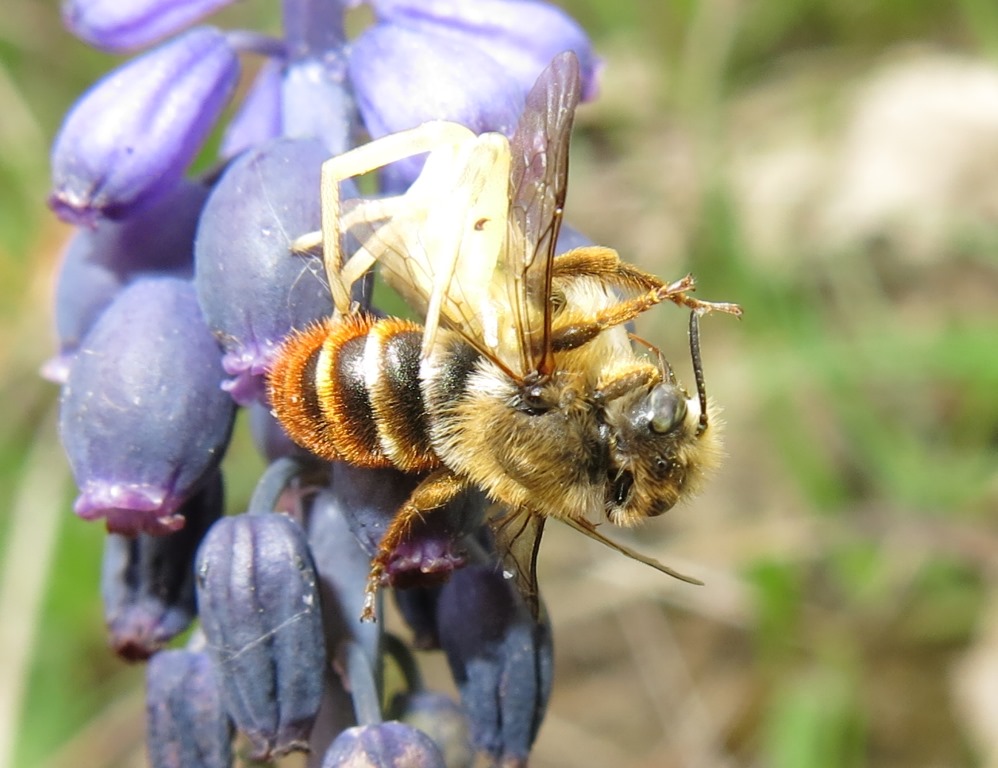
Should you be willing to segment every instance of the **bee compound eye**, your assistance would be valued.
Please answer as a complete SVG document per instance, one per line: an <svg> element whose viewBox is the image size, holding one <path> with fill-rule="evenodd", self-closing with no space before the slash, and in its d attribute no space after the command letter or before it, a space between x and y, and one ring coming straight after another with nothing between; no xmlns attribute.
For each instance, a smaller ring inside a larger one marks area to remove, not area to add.
<svg viewBox="0 0 998 768"><path fill-rule="evenodd" d="M648 396L651 416L649 424L652 431L658 434L666 434L677 428L685 419L687 411L686 400L682 393L675 387L670 385L659 385L654 388Z"/></svg>

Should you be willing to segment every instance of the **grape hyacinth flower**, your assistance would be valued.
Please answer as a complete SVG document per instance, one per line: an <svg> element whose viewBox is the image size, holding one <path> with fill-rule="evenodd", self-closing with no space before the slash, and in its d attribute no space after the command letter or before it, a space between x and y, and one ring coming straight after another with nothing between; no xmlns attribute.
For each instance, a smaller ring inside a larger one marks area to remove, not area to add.
<svg viewBox="0 0 998 768"><path fill-rule="evenodd" d="M226 127L221 142L219 153L222 158L233 158L245 151L283 135L282 100L282 88L285 75L283 62L277 59L268 59L261 66L238 111Z"/></svg>
<svg viewBox="0 0 998 768"><path fill-rule="evenodd" d="M491 565L475 564L457 572L441 591L438 610L438 632L469 721L473 744L503 766L525 766L546 708L551 689L553 660L551 628L546 616L535 622L514 588Z"/></svg>
<svg viewBox="0 0 998 768"><path fill-rule="evenodd" d="M317 575L304 533L298 524L280 514L249 514L225 518L214 525L200 547L196 560L198 605L208 653L215 665L226 710L251 743L253 759L265 760L307 747L308 736L320 705L325 654Z"/></svg>
<svg viewBox="0 0 998 768"><path fill-rule="evenodd" d="M582 29L562 11L546 3L514 0L371 0L377 23L363 32L350 49L349 72L366 129L375 138L416 126L429 120L446 119L466 125L475 132L498 131L511 137L527 94L542 70L562 51L574 51L582 64L583 97L586 101L596 96L597 60ZM408 159L394 164L381 175L389 192L402 192L414 181L422 166L422 160Z"/></svg>
<svg viewBox="0 0 998 768"><path fill-rule="evenodd" d="M511 135L523 106L524 93L499 63L477 48L446 37L386 24L379 24L366 31L351 48L349 73L356 90L357 103L366 128L375 138L416 126L431 119L446 119L466 125L476 132L497 131ZM393 164L381 174L389 192L402 192L416 179L422 167L421 159L410 158ZM414 93L412 81L430 84L426 93ZM454 61L462 61L461 68L454 67Z"/></svg>
<svg viewBox="0 0 998 768"><path fill-rule="evenodd" d="M120 220L170 189L179 180L210 131L236 86L239 70L237 54L222 31L203 26L190 31L135 60L96 84L71 110L59 132L52 150L53 188L49 204L62 219L80 225L92 225L101 217Z"/></svg>
<svg viewBox="0 0 998 768"><path fill-rule="evenodd" d="M81 229L76 232L65 252L59 274L56 293L56 330L59 340L59 354L45 365L42 372L49 380L64 384L75 353L85 335L123 287L140 278L159 275L191 279L194 269L194 237L198 219L209 189L203 184L183 180L153 203L123 221L101 219L91 228Z"/></svg>
<svg viewBox="0 0 998 768"><path fill-rule="evenodd" d="M80 492L73 509L84 519L106 518L108 530L132 536L142 532L160 535L181 529L185 523L180 508L204 483L220 463L230 436L234 417L233 403L220 388L223 376L217 345L205 324L190 281L164 277L139 280L121 292L85 337L62 392L60 419L61 437Z"/></svg>
<svg viewBox="0 0 998 768"><path fill-rule="evenodd" d="M213 661L204 651L176 649L161 652L152 658L147 669L147 725L150 765L154 768L229 768L232 764L232 724L222 705L217 673Z"/></svg>
<svg viewBox="0 0 998 768"><path fill-rule="evenodd" d="M573 51L580 62L583 101L590 101L597 97L599 61L593 52L588 37L579 24L563 11L548 3L530 0L402 0L370 0L379 23L415 30L427 34L432 39L436 36L446 37L469 49L480 50L501 65L506 74L514 80L521 93L528 93L540 73L559 53Z"/></svg>
<svg viewBox="0 0 998 768"><path fill-rule="evenodd" d="M446 576L466 562L462 540L480 527L484 519L483 501L479 496L464 494L436 514L416 525L412 537L395 551L386 566L388 582L394 586L426 585ZM344 463L334 465L331 472L332 483L350 530L369 555L373 556L390 521L416 485L418 480L392 469L365 470Z"/></svg>
<svg viewBox="0 0 998 768"><path fill-rule="evenodd" d="M432 740L425 734L413 727L399 722L387 722L374 725L356 726L342 732L327 751L322 762L322 768L340 768L344 766L355 766L359 768L446 768L443 756Z"/></svg>
<svg viewBox="0 0 998 768"><path fill-rule="evenodd" d="M222 386L243 406L264 397L264 374L283 337L293 329L304 327L329 315L332 310L328 289L323 285L319 260L290 256L290 247L296 233L312 231L319 226L320 215L318 194L320 166L327 154L322 144L314 139L275 139L248 151L235 160L215 186L203 210L195 247L196 287L209 326L223 346L222 364L231 378Z"/></svg>
<svg viewBox="0 0 998 768"><path fill-rule="evenodd" d="M95 84L69 112L53 144L50 207L77 228L65 257L56 298L58 353L45 373L62 386L60 434L80 490L74 510L85 519L105 519L109 530L102 583L111 643L130 660L150 656L147 683L149 757L154 768L231 766L234 731L240 731L257 758L311 749L314 765L470 765L472 744L493 761L523 762L539 726L550 688L551 628L526 617L509 585L480 560L484 499L471 493L411 532L385 570L421 647L444 647L462 693L461 705L424 690L416 674L408 674L395 711L382 714L385 657L411 659L381 624L360 624L370 559L395 511L416 482L402 473L325 464L289 442L266 408L262 378L281 339L329 315L332 306L320 261L291 251L296 238L320 227L320 164L364 140L432 120L451 119L480 131L513 132L531 85L555 54L572 49L582 63L584 98L594 98L599 64L581 27L555 6L534 0L366 0L375 21L351 40L345 34L344 14L365 0L283 0L280 36L202 25L232 0L63 0L63 21L72 33L105 52L141 52ZM239 407L248 409L259 451L269 463L245 514L221 518L221 463ZM379 195L401 193L419 172L419 160L401 162L380 177ZM250 57L256 57L257 75L227 125L220 125ZM200 626L186 650L163 649L196 618ZM370 283L361 280L354 300L369 307ZM213 131L221 136L217 157L204 152Z"/></svg>
<svg viewBox="0 0 998 768"><path fill-rule="evenodd" d="M194 558L198 546L207 530L222 514L223 494L221 473L217 471L201 490L180 508L186 524L181 530L162 536L142 534L134 538L112 533L106 538L101 577L101 590L110 642L119 656L131 661L148 658L189 627L196 616Z"/></svg>
<svg viewBox="0 0 998 768"><path fill-rule="evenodd" d="M111 52L133 51L160 41L234 1L232 0L187 0L164 2L160 0L132 0L125 2L118 0L64 0L62 7L62 22L73 34L96 48Z"/></svg>

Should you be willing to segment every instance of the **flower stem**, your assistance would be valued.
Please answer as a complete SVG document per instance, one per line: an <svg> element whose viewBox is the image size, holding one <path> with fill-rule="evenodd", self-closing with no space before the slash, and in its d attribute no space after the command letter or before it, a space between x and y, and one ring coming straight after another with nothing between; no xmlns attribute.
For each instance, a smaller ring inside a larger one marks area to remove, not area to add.
<svg viewBox="0 0 998 768"><path fill-rule="evenodd" d="M287 62L282 88L282 113L285 135L294 138L317 137L323 142L332 157L352 147L357 121L357 116L352 94L346 80L346 37L343 22L350 0L283 0L283 17Z"/></svg>
<svg viewBox="0 0 998 768"><path fill-rule="evenodd" d="M380 704L380 699L369 657L358 642L351 641L346 644L346 654L347 674L349 690L352 697L357 723L361 725L376 725L383 721Z"/></svg>
<svg viewBox="0 0 998 768"><path fill-rule="evenodd" d="M282 493L294 478L302 474L304 467L301 461L288 457L282 457L271 463L263 473L254 490L249 503L248 512L255 514L269 514L274 512Z"/></svg>
<svg viewBox="0 0 998 768"><path fill-rule="evenodd" d="M248 52L268 57L281 58L286 55L286 46L283 40L272 36L247 30L230 30L225 33L226 39L231 48L240 52Z"/></svg>
<svg viewBox="0 0 998 768"><path fill-rule="evenodd" d="M304 58L319 56L330 50L341 48L345 43L343 19L346 8L345 0L283 0L283 24L289 59L293 61Z"/></svg>

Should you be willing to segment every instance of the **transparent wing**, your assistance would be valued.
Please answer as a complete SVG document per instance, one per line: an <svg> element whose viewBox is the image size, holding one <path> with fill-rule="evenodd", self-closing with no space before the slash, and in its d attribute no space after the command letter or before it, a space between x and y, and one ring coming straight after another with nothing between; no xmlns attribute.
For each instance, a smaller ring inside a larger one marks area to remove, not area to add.
<svg viewBox="0 0 998 768"><path fill-rule="evenodd" d="M513 325L517 330L518 371L524 375L536 373L546 375L554 369L550 346L551 316L550 296L553 259L566 196L570 134L580 94L579 62L573 53L567 52L558 56L540 76L527 97L525 109L512 140L510 179L511 198L505 254L507 290Z"/></svg>
<svg viewBox="0 0 998 768"><path fill-rule="evenodd" d="M502 509L493 513L488 522L494 536L497 549L502 559L502 566L505 577L514 579L514 584L530 610L533 618L537 619L540 612L540 602L536 571L536 561L546 518L525 509L514 510Z"/></svg>

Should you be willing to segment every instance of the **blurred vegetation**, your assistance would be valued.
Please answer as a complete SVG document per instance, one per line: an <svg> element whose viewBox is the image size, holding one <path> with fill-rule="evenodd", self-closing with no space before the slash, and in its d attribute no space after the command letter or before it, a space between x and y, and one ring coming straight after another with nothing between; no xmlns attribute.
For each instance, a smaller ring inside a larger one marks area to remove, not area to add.
<svg viewBox="0 0 998 768"><path fill-rule="evenodd" d="M703 328L708 385L726 409L728 462L704 497L671 514L663 560L676 551L736 580L735 608L713 607L711 586L678 601L671 590L631 596L648 620L670 621L679 650L660 650L684 658L692 690L709 712L697 741L682 740L677 719L695 698L679 696L641 731L642 693L632 694L630 722L613 734L604 719L615 703L572 704L595 674L582 663L599 655L559 628L559 604L552 600L560 664L551 721L541 733L537 765L586 765L558 735L585 732L616 758L638 765L893 766L998 765L998 709L984 708L987 664L997 654L998 472L998 209L989 198L998 188L998 123L984 103L981 120L997 132L980 146L958 131L932 144L926 168L945 167L962 151L978 176L922 208L893 208L876 219L862 203L871 186L847 184L869 82L921 57L969 62L998 81L998 6L988 0L942 3L917 0L671 0L659 3L564 0L607 56L604 97L581 115L568 218L592 228L587 233L666 277L695 270L704 297L743 303L743 323L710 317ZM0 711L13 765L141 765L141 669L124 667L105 648L97 583L102 532L73 518L67 470L54 444L54 388L34 376L51 347L48 295L65 229L45 210L47 146L72 100L117 59L91 51L61 30L55 4L6 0L0 32L0 487L11 514L0 518L0 552L6 553L0 597L0 648L30 640L30 670L19 713ZM257 469L245 450L229 459L230 509L240 508ZM639 614L616 609L623 635L606 635L610 659L644 646L622 644ZM274 16L276 4L255 0L225 14L224 24ZM643 332L683 350L680 321ZM889 148L932 126L913 122L900 134L875 138ZM934 181L914 172L900 182L917 189ZM585 594L595 583L578 576L575 588ZM945 219L933 228L926 210Z"/></svg>

